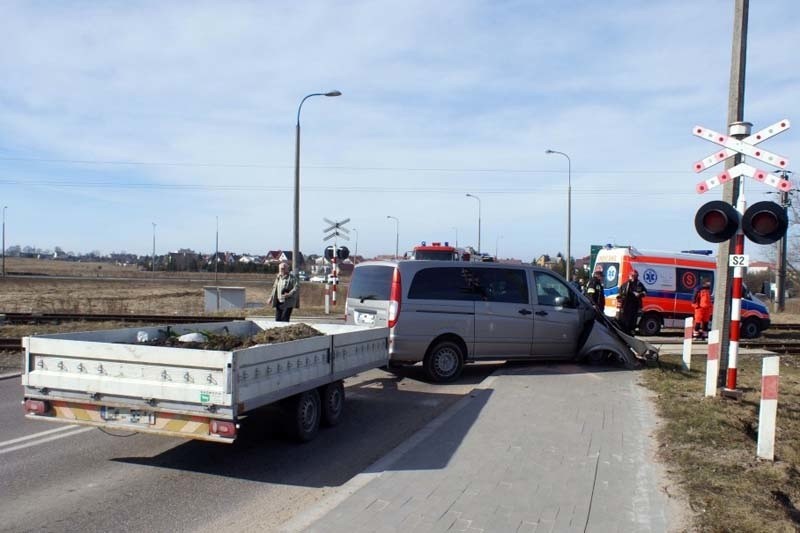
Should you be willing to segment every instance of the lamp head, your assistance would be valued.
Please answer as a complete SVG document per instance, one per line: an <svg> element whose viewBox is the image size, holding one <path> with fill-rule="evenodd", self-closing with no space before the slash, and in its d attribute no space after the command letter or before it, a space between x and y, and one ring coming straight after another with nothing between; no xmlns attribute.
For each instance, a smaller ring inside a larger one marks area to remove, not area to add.
<svg viewBox="0 0 800 533"><path fill-rule="evenodd" d="M325 94L323 95L327 97L332 97L341 96L342 93L340 91L336 90L324 93Z"/></svg>
<svg viewBox="0 0 800 533"><path fill-rule="evenodd" d="M546 154L550 154L554 153L553 150L549 149L546 149L545 152Z"/></svg>

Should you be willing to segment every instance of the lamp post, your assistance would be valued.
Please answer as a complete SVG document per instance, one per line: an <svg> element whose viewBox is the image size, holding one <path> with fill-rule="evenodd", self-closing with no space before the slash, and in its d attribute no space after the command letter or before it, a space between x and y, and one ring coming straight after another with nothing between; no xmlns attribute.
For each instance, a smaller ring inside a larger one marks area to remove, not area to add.
<svg viewBox="0 0 800 533"><path fill-rule="evenodd" d="M297 273L297 260L299 252L299 214L300 162L300 114L302 106L306 99L315 96L321 96L332 97L339 96L343 93L337 90L324 93L313 93L306 96L302 99L298 107L296 126L295 167L294 192L294 222L293 237L292 260L292 271Z"/></svg>
<svg viewBox="0 0 800 533"><path fill-rule="evenodd" d="M564 156L568 162L568 170L567 211L567 244L565 270L565 278L570 282L572 277L570 266L571 254L570 246L571 248L571 158L565 153L558 151L548 149L544 152L547 154L556 154Z"/></svg>
<svg viewBox="0 0 800 533"><path fill-rule="evenodd" d="M156 223L152 223L153 232L152 255L152 276L154 279L155 275L155 254L156 232Z"/></svg>
<svg viewBox="0 0 800 533"><path fill-rule="evenodd" d="M456 227L452 227L452 228L455 232L455 248L458 248L458 228Z"/></svg>
<svg viewBox="0 0 800 533"><path fill-rule="evenodd" d="M396 225L396 242L395 259L398 259L399 255L399 220L397 217L393 216L387 216L387 219L392 219L395 221Z"/></svg>
<svg viewBox="0 0 800 533"><path fill-rule="evenodd" d="M503 237L502 235L498 235L496 238L495 256L495 260L497 263L498 259L498 246L499 242Z"/></svg>
<svg viewBox="0 0 800 533"><path fill-rule="evenodd" d="M353 257L353 265L357 264L358 246L358 231L355 227L351 230L355 233L355 249Z"/></svg>
<svg viewBox="0 0 800 533"><path fill-rule="evenodd" d="M6 276L5 259L5 232L6 214L7 206L3 206L2 223L2 276L4 277Z"/></svg>
<svg viewBox="0 0 800 533"><path fill-rule="evenodd" d="M466 197L470 197L476 199L478 202L478 256L481 252L481 202L480 198L472 194L468 193L467 192Z"/></svg>

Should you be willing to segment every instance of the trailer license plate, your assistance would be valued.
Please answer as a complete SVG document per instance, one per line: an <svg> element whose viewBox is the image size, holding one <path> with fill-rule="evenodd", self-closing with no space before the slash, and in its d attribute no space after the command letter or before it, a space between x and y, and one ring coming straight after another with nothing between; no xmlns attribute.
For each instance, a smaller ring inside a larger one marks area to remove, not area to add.
<svg viewBox="0 0 800 533"><path fill-rule="evenodd" d="M148 411L144 410L109 407L103 406L101 409L101 417L104 421L124 425L154 425L156 420L155 412Z"/></svg>
<svg viewBox="0 0 800 533"><path fill-rule="evenodd" d="M375 321L375 315L370 313L357 313L357 318L356 322L359 324L373 325Z"/></svg>

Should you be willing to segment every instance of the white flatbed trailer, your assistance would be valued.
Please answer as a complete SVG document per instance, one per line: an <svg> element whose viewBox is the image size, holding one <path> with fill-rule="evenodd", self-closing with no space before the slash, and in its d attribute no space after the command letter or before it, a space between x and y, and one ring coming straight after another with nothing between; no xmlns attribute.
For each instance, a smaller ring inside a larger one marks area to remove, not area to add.
<svg viewBox="0 0 800 533"><path fill-rule="evenodd" d="M246 338L266 329L296 325L254 318L244 320L30 336L23 339L25 353L22 380L26 418L101 427L226 443L234 442L243 415L260 407L290 398L296 435L301 440L309 440L315 436L321 422L333 426L341 416L344 403L343 379L364 371L386 365L388 361L388 329L332 324L307 324L325 335L228 351L206 350L146 345L136 340L146 335L150 340L169 333L180 335L192 332L226 333Z"/></svg>

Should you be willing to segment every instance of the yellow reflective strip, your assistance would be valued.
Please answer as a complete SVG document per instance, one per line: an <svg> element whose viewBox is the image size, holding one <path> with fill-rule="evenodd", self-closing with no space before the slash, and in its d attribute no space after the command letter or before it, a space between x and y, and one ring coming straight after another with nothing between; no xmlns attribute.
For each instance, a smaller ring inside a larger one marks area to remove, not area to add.
<svg viewBox="0 0 800 533"><path fill-rule="evenodd" d="M180 432L182 428L186 425L186 421L182 420L172 420L165 425L165 430L170 431L176 432Z"/></svg>

